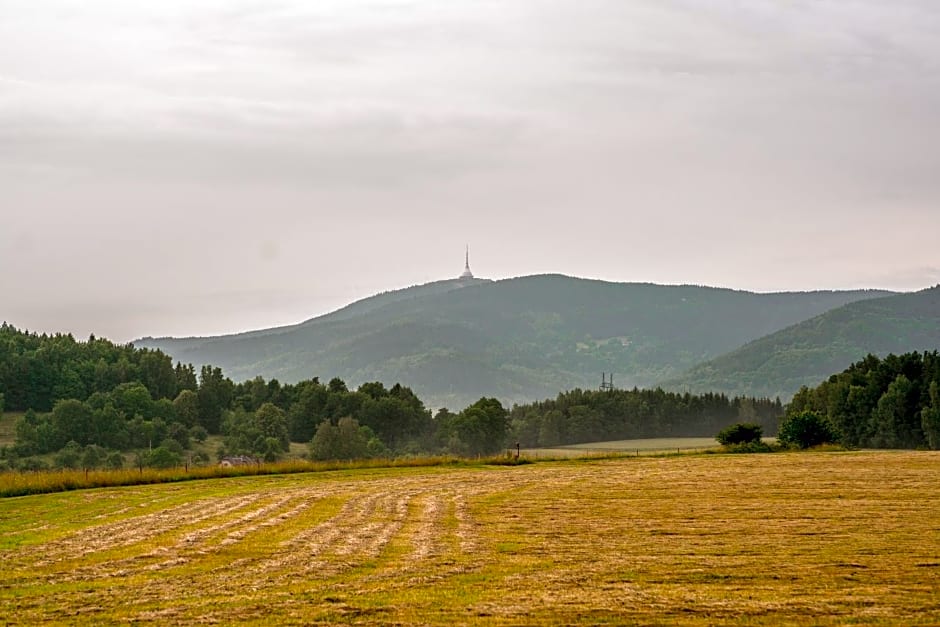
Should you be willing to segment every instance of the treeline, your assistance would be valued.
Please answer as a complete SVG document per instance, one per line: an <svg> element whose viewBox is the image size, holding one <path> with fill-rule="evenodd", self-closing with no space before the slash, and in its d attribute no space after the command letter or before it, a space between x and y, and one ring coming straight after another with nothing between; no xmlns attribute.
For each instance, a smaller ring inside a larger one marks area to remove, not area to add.
<svg viewBox="0 0 940 627"><path fill-rule="evenodd" d="M131 345L118 345L92 335L86 342L78 341L70 334L39 334L21 331L3 322L0 326L0 388L5 398L5 409L11 411L24 411L30 409L40 412L50 411L55 401L62 399L85 399L97 392L107 393L122 383L138 382L145 386L154 399L174 399L181 389L196 389L196 374L191 366L178 365L174 368L172 360L162 352L135 348Z"/></svg>
<svg viewBox="0 0 940 627"><path fill-rule="evenodd" d="M916 449L921 448L940 449L940 355L935 351L886 356L883 360L872 354L814 388L803 387L794 397L788 408L788 416L794 416L808 411L818 413L829 420L842 444L853 447L892 448Z"/></svg>
<svg viewBox="0 0 940 627"><path fill-rule="evenodd" d="M575 389L549 400L505 408L496 399L484 398L456 413L443 409L433 415L410 388L397 384L389 388L378 382L366 383L351 391L338 377L322 384L317 377L289 385L257 378L236 384L217 367L176 364L160 351L121 346L93 337L83 342L66 335L35 335L4 325L0 326L0 410L26 411L15 424L15 444L0 448L0 468L32 469L51 464L70 467L133 464L162 466L211 461L207 451L210 435L216 458L238 454L273 461L285 456L293 442L307 445L306 455L317 460L447 453L470 456L496 452L511 442L526 447L548 447L586 442L661 437L710 437L733 423L756 423L768 436L776 433L784 408L779 400L668 392L661 389L594 391ZM813 389L803 388L786 409L788 417L814 411L829 421L843 444L856 447L940 448L940 356L935 352L865 359Z"/></svg>
<svg viewBox="0 0 940 627"><path fill-rule="evenodd" d="M507 429L506 411L495 399L483 399L456 414L442 410L435 418L411 389L397 384L389 388L375 381L351 391L338 377L323 385L317 378L286 385L260 378L235 384L218 367L203 366L197 374L192 365L176 364L163 352L118 345L93 337L83 343L68 335L41 335L22 332L4 323L0 329L0 410L26 411L15 425L16 444L0 448L0 468L38 469L49 464L70 467L117 466L127 462L152 466L177 466L185 460L210 461L201 446L211 434L223 436L215 456L248 456L273 461L287 453L291 442L308 444L311 458L328 459L445 452L470 455L491 453L503 446Z"/></svg>
<svg viewBox="0 0 940 627"><path fill-rule="evenodd" d="M661 389L639 390L588 391L578 389L558 395L556 399L514 406L510 413L510 423L513 436L525 447L544 447L598 441L662 437L710 437L733 422L749 422L761 425L766 433L776 433L778 419L783 415L783 407L779 399L730 398L722 394L705 394L697 395L667 392Z"/></svg>

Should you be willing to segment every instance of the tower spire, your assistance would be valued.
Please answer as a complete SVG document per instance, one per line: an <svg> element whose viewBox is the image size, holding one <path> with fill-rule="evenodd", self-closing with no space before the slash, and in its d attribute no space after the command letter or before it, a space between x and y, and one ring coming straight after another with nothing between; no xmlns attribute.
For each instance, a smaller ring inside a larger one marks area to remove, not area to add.
<svg viewBox="0 0 940 627"><path fill-rule="evenodd" d="M473 279L474 277L470 269L469 262L469 245L466 246L465 261L465 268L462 274L460 275L459 279Z"/></svg>

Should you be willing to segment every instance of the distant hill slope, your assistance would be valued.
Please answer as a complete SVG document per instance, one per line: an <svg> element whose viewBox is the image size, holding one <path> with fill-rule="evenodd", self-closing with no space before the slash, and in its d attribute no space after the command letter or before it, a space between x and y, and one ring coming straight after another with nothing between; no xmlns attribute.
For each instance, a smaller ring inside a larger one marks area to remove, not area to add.
<svg viewBox="0 0 940 627"><path fill-rule="evenodd" d="M134 344L158 348L185 362L217 364L236 380L260 375L289 382L312 377L342 377L351 387L370 380L407 384L431 406L464 407L485 394L511 403L553 396L561 390L598 385L601 372L615 372L617 386L647 385L675 376L694 365L760 337L852 301L884 295L873 291L762 294L705 287L609 283L552 274L499 281L445 281L380 295L298 325L219 338L143 339Z"/></svg>
<svg viewBox="0 0 940 627"><path fill-rule="evenodd" d="M384 292L356 301L332 312L312 318L298 324L220 336L175 338L169 337L146 337L135 341L134 344L139 347L172 346L174 350L179 352L193 350L209 341L215 341L235 339L242 340L247 338L265 336L289 332L304 326L327 321L342 320L365 314L392 303L443 293L472 285L491 283L491 280L473 278L445 280Z"/></svg>
<svg viewBox="0 0 940 627"><path fill-rule="evenodd" d="M664 387L695 392L709 390L738 394L777 396L787 400L803 385L814 386L869 354L884 355L940 349L940 286L923 291L862 301L849 304L752 342L732 352L700 365L680 377L664 383Z"/></svg>

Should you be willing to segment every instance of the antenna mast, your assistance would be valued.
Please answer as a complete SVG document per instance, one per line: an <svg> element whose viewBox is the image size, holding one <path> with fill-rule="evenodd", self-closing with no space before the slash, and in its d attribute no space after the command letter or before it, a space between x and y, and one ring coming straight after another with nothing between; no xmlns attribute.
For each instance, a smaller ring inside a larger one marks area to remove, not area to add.
<svg viewBox="0 0 940 627"><path fill-rule="evenodd" d="M470 269L469 262L469 245L466 246L465 261L465 268L462 274L460 275L459 279L473 279L474 277Z"/></svg>

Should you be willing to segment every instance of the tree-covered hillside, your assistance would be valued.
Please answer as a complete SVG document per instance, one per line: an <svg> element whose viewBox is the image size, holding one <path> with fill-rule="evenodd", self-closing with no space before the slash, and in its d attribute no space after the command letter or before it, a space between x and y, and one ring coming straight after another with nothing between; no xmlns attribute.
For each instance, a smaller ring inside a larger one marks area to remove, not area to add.
<svg viewBox="0 0 940 627"><path fill-rule="evenodd" d="M615 383L620 387L646 386L674 376L696 364L772 332L853 301L884 295L874 291L761 294L706 287L611 283L548 274L493 282L476 282L460 289L432 290L372 303L369 307L351 306L356 315L329 315L277 331L181 341L144 339L137 345L158 348L185 362L218 364L237 380L260 375L290 382L316 376L339 376L353 385L368 381L400 382L412 388L433 407L462 407L482 396L494 396L505 402L522 402L553 396L560 390L595 387L602 371L616 373Z"/></svg>
<svg viewBox="0 0 940 627"><path fill-rule="evenodd" d="M752 342L737 350L695 367L687 373L663 384L670 389L717 392L788 398L803 386L812 385L871 353L876 355L940 349L940 286L918 292L862 301L849 304Z"/></svg>
<svg viewBox="0 0 940 627"><path fill-rule="evenodd" d="M396 302L412 300L443 293L473 285L491 283L486 279L461 279L443 280L396 290L387 291L354 302L330 313L315 317L298 324L209 338L195 337L178 338L166 337L156 338L148 337L135 341L136 345L142 347L159 345L167 351L178 353L198 347L207 341L232 340L240 340L284 333L320 323L347 319L362 315Z"/></svg>

